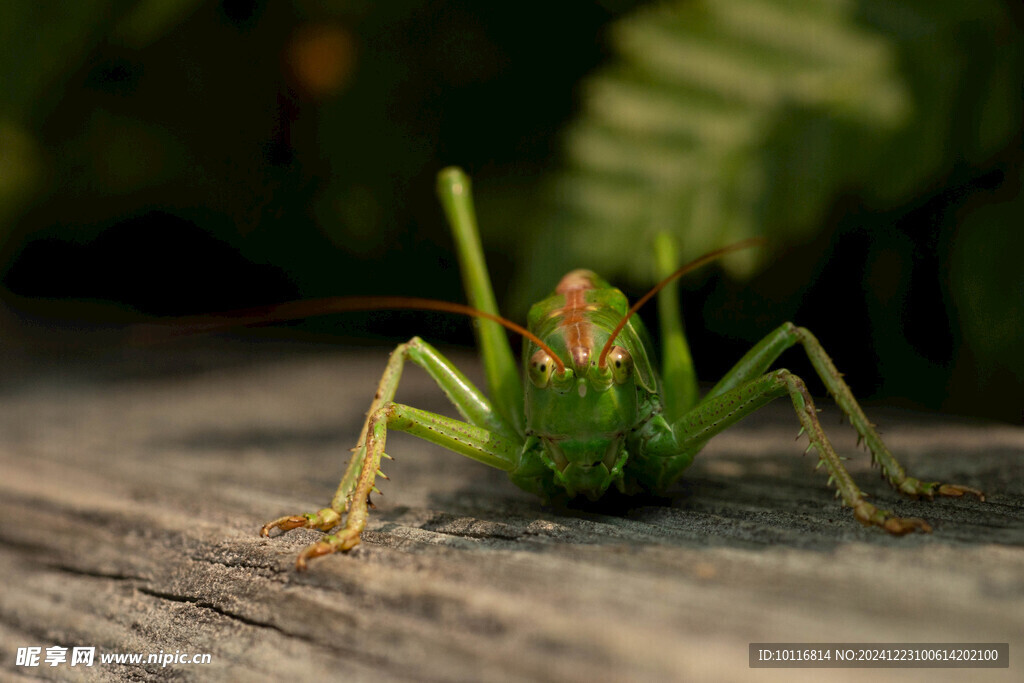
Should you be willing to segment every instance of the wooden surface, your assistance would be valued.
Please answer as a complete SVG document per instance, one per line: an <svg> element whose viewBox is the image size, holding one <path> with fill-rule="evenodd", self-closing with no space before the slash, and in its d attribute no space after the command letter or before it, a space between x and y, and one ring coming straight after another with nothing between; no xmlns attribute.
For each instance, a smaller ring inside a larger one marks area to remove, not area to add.
<svg viewBox="0 0 1024 683"><path fill-rule="evenodd" d="M142 351L36 372L10 371L0 394L0 678L74 680L463 680L615 681L620 680L821 680L822 671L748 669L749 642L1010 642L1012 669L984 672L985 681L1021 680L1024 633L1024 429L909 413L867 409L893 450L916 476L949 480L985 489L989 501L902 501L868 471L850 430L826 402L823 421L863 487L885 506L931 521L935 533L898 538L860 527L835 501L795 436L799 425L783 401L714 440L669 500L639 500L617 509L550 509L511 485L500 473L400 434L389 439L389 476L361 547L349 555L317 559L303 575L292 570L297 551L320 535L306 529L264 540L256 534L262 523L279 515L317 509L329 500L385 362L387 350L319 351L252 342L226 345L210 340L183 350ZM212 654L211 665L14 666L18 646L95 646L101 652L191 652ZM952 680L968 673L954 670L829 670L829 680ZM404 403L447 412L444 400L420 370L409 367L398 395ZM478 378L472 357L456 352L456 361Z"/></svg>

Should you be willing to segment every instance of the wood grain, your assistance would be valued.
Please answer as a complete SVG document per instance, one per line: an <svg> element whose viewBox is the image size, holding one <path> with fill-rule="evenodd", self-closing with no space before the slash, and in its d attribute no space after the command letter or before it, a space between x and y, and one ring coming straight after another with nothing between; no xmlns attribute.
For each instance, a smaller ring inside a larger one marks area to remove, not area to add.
<svg viewBox="0 0 1024 683"><path fill-rule="evenodd" d="M868 407L891 447L917 477L949 480L985 489L989 501L902 501L869 472L850 431L827 406L824 421L862 486L886 507L931 521L934 534L896 538L861 527L840 507L794 438L799 425L783 401L714 440L670 499L621 501L609 507L552 509L514 488L500 473L400 434L389 439L389 477L360 547L349 555L319 559L302 575L292 570L296 553L320 534L302 530L262 540L256 530L271 517L317 509L329 500L387 357L384 349L343 352L279 344L207 341L182 349L125 352L16 376L0 390L0 655L5 679L102 680L433 680L437 681L816 680L820 671L748 670L749 642L1011 642L1011 662L1024 650L1024 429ZM96 646L100 652L199 652L212 654L211 665L15 666L16 649L30 645ZM398 396L405 403L453 414L423 372L409 368ZM875 669L871 680L951 680L963 671ZM1019 680L1019 666L985 673L987 680ZM832 669L830 680L866 680L862 671ZM479 379L474 359L456 352L455 360Z"/></svg>

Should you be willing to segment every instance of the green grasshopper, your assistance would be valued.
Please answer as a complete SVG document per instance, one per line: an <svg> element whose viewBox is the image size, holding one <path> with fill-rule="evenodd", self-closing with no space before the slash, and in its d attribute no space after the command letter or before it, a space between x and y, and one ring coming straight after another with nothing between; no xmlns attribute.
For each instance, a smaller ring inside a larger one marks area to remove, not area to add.
<svg viewBox="0 0 1024 683"><path fill-rule="evenodd" d="M659 242L659 266L666 278L631 307L623 293L589 270L574 270L563 277L551 295L530 308L527 330L500 317L481 248L467 175L453 167L439 174L438 191L454 235L466 294L471 305L403 298L370 298L338 309L394 307L444 310L473 316L492 402L431 345L416 337L397 347L390 356L356 446L330 506L313 513L281 517L262 526L262 537L274 529L314 528L326 532L342 527L301 552L295 565L302 570L310 559L357 546L367 522L370 493L377 491L388 430L400 430L506 472L514 484L546 499L583 496L595 501L612 487L624 493L662 493L675 482L710 438L779 396L788 396L821 466L828 470L828 482L859 522L897 534L932 530L923 519L898 517L867 502L822 430L814 404L802 379L785 369L768 370L784 350L800 344L826 387L871 452L872 461L896 490L913 497L974 495L984 501L983 493L965 486L922 481L909 477L881 440L827 354L809 331L786 322L762 339L701 399L677 304L676 277L727 252L750 246L749 241L713 252L673 272L671 240ZM393 401L405 362L415 362L429 374L464 418L463 422ZM654 370L652 345L636 310L658 292L663 359L660 378ZM503 326L522 334L525 381L520 376Z"/></svg>

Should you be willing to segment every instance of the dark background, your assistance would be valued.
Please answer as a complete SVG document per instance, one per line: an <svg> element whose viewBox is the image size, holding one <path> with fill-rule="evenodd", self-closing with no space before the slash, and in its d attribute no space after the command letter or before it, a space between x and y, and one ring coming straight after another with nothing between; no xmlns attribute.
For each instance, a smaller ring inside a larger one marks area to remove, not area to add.
<svg viewBox="0 0 1024 683"><path fill-rule="evenodd" d="M654 282L644 239L653 228L673 230L688 256L747 236L765 235L770 246L739 264L710 268L684 282L686 319L700 378L713 381L761 336L787 318L813 329L861 398L1020 422L1024 419L1024 296L1021 175L1022 14L1017 3L853 3L847 16L815 15L815 21L856 46L841 56L813 42L800 53L805 26L795 18L781 47L751 46L720 28L720 13L693 2L646 3L625 0L503 3L409 0L386 2L85 2L57 10L18 1L1 9L3 102L0 112L0 259L5 313L0 338L9 362L90 362L121 342L116 335L88 345L66 340L148 315L176 316L337 294L406 294L462 301L455 257L433 190L437 170L449 164L462 165L474 179L481 228L501 307L515 320L570 267L593 266L636 297ZM710 127L739 111L756 123L749 141L714 144L673 130L673 117L650 137L608 117L610 82L637 88L635 121L658 120L646 91L723 111ZM465 321L403 313L335 317L301 326L301 335L337 334L339 344L422 336L437 342L472 343ZM664 161L706 173L711 188L727 188L725 220L668 210L652 229L601 209L605 187L632 191L624 201L663 207L706 192L698 182L646 183ZM672 60L696 48L740 63L735 91L695 85L680 74L693 62ZM587 145L598 137L620 151L603 158ZM795 352L784 364L806 376L810 366ZM776 78L763 98L762 65ZM753 8L785 8L783 1L761 0ZM819 79L798 89L809 69Z"/></svg>

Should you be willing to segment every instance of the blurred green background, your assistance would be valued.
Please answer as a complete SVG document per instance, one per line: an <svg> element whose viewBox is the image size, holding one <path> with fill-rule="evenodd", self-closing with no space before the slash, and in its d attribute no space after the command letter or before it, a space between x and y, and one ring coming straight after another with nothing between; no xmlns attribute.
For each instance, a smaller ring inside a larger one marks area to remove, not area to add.
<svg viewBox="0 0 1024 683"><path fill-rule="evenodd" d="M442 0L219 0L84 1L60 4L10 0L0 6L0 264L3 302L0 337L6 356L68 352L46 342L52 330L86 330L130 319L133 313L172 316L337 294L408 294L462 300L456 263L434 193L434 175L446 164L462 165L474 179L483 237L502 310L517 319L571 267L593 267L635 297L654 282L650 239L659 229L674 232L686 259L747 236L765 236L769 247L739 254L684 281L684 308L700 378L713 381L761 336L786 319L812 328L862 398L1024 422L1024 290L1021 173L1024 10L1013 0L962 2L858 0L607 0L501 3ZM423 336L469 344L468 324L406 313L336 318L326 323L346 339ZM783 362L800 374L812 374L799 353Z"/></svg>

